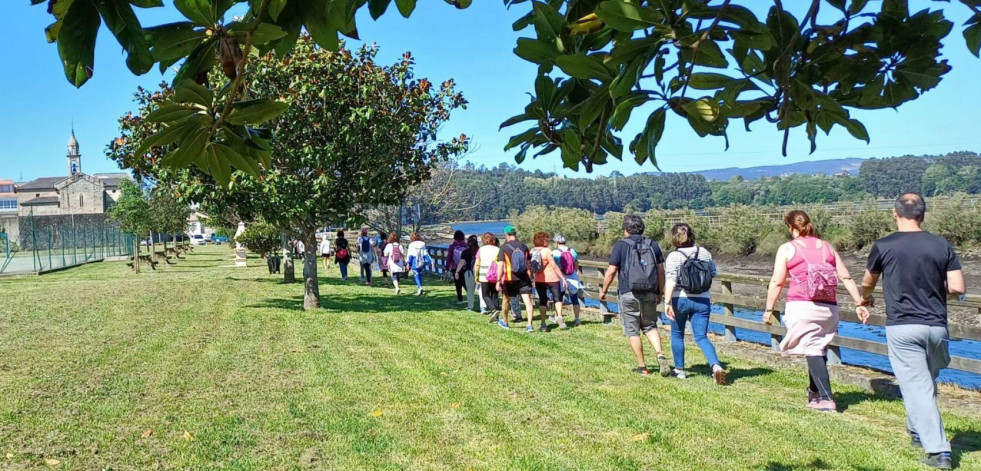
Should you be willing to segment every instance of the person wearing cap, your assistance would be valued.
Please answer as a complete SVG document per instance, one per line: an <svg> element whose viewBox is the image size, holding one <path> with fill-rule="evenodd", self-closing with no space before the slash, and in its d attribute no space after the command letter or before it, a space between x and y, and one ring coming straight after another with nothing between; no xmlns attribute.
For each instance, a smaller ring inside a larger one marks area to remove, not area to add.
<svg viewBox="0 0 981 471"><path fill-rule="evenodd" d="M566 282L563 292L563 297L568 296L574 312L574 321L573 326L581 326L580 315L581 308L580 297L582 286L579 276L579 253L567 245L567 238L563 235L558 233L553 236L553 241L556 245L556 249L552 251L556 266L563 270ZM570 254L573 262L573 267L567 267L563 261L563 254L567 252Z"/></svg>
<svg viewBox="0 0 981 471"><path fill-rule="evenodd" d="M498 280L498 288L504 295L502 311L497 318L498 326L505 329L509 328L507 321L512 299L520 297L524 304L527 311L527 324L525 332L534 332L532 324L533 311L532 296L533 285L531 273L529 267L530 255L528 247L517 239L517 232L515 227L508 224L505 228L505 243L501 246L498 261L498 272L500 276ZM547 331L547 324L542 321L541 330Z"/></svg>

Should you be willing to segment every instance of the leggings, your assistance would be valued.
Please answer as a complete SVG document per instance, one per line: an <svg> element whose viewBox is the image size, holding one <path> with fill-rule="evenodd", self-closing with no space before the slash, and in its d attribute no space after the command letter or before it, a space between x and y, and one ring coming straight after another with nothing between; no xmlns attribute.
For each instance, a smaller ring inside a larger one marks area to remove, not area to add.
<svg viewBox="0 0 981 471"><path fill-rule="evenodd" d="M481 296L485 303L487 312L498 311L500 308L498 304L498 293L496 289L496 283L486 282L481 282Z"/></svg>
<svg viewBox="0 0 981 471"><path fill-rule="evenodd" d="M421 270L415 270L414 273L414 279L415 283L420 290L422 289L423 285L423 275Z"/></svg>
<svg viewBox="0 0 981 471"><path fill-rule="evenodd" d="M466 287L466 279L465 273L459 273L461 274L454 279L455 286L458 302L463 302L463 293Z"/></svg>
<svg viewBox="0 0 981 471"><path fill-rule="evenodd" d="M824 356L806 356L809 374L809 390L818 393L823 400L832 400L832 394L829 374L827 366L827 358Z"/></svg>
<svg viewBox="0 0 981 471"><path fill-rule="evenodd" d="M372 279L372 263L361 263L361 269L367 283L371 283Z"/></svg>

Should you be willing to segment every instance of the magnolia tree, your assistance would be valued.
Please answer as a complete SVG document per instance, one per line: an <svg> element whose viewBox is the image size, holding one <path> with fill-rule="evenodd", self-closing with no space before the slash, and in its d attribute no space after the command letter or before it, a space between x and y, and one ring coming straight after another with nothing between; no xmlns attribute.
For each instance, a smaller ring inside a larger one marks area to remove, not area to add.
<svg viewBox="0 0 981 471"><path fill-rule="evenodd" d="M137 183L125 179L120 182L120 197L108 211L107 216L108 220L117 223L121 232L133 235L133 252L134 256L133 263L134 270L139 274L140 268L140 258L139 254L141 238L147 235L152 231L155 224L148 195Z"/></svg>
<svg viewBox="0 0 981 471"><path fill-rule="evenodd" d="M636 161L656 163L656 150L669 118L689 126L701 136L726 136L729 124L740 119L746 125L762 120L784 132L784 154L791 130L802 128L814 148L818 134L841 126L857 139L870 140L864 125L850 115L850 110L895 108L934 88L951 68L940 55L941 42L954 28L948 18L961 8L969 17L960 29L970 51L977 57L981 48L981 0L925 0L911 13L907 0L815 0L794 2L749 0L503 0L503 5L524 9L528 13L514 24L514 30L532 30L530 37L518 39L515 54L539 66L531 104L503 126L528 121L532 126L509 141L506 149L517 149L516 159L558 153L565 167L590 170L612 158L624 158L625 148L618 133L633 119L646 123L626 148ZM46 29L48 40L57 44L68 81L79 87L93 75L95 42L103 21L127 54L126 62L132 72L141 75L157 65L161 71L180 63L173 84L194 83L205 85L221 76L228 82L206 94L191 88L156 117L168 125L153 137L155 144L179 143L164 158L178 167L195 163L211 172L220 183L228 180L230 166L258 177L257 162L269 163L265 132L254 129L285 110L278 94L246 93L259 90L242 85L261 81L253 64L271 50L283 58L291 55L304 28L322 48L337 50L339 34L358 39L357 13L365 7L375 20L395 5L401 15L409 18L418 0L174 0L173 7L164 7L163 0L30 0L35 4L45 3L56 21ZM175 8L187 21L151 26L143 25L134 12L135 8ZM472 0L444 0L455 8L467 8ZM235 17L228 11L238 4Z"/></svg>
<svg viewBox="0 0 981 471"><path fill-rule="evenodd" d="M121 165L149 178L170 182L183 198L220 211L237 210L243 221L260 219L303 241L306 249L304 272L304 305L308 310L319 306L315 231L327 221L343 220L365 213L369 208L400 203L409 189L427 180L435 167L466 150L468 142L466 135L441 142L436 133L454 110L467 104L451 80L438 85L413 75L414 63L409 53L392 66L379 66L374 60L376 49L367 47L355 52L342 48L334 53L321 48L304 35L284 58L268 54L251 61L247 71L249 92L261 96L279 96L289 107L268 123L270 135L257 131L256 145L269 155L268 160L248 171L233 169L217 158L183 167L169 159L171 142L159 147L154 137L174 126L162 118L174 103L192 100L186 106L208 101L197 96L211 90L193 83L153 93L140 92L140 114L122 117L123 134L110 145L110 153ZM227 173L228 183L215 175Z"/></svg>

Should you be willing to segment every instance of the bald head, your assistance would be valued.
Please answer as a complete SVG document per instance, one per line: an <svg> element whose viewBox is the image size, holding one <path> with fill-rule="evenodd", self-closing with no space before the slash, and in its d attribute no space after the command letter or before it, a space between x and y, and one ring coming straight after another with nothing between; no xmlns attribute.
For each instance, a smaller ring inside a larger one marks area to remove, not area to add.
<svg viewBox="0 0 981 471"><path fill-rule="evenodd" d="M904 219L913 220L920 222L924 220L926 209L926 205L922 196L916 193L906 193L898 198L895 203L894 209L897 217Z"/></svg>

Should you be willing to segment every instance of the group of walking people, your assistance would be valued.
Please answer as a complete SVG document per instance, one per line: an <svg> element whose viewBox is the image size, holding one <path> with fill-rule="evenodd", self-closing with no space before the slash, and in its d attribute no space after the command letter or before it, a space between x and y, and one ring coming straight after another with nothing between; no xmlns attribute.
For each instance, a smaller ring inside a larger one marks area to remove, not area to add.
<svg viewBox="0 0 981 471"><path fill-rule="evenodd" d="M806 211L791 211L783 218L791 240L779 248L767 294L763 323L772 324L783 289L787 290L782 319L787 331L779 347L784 354L804 357L809 375L805 407L822 412L837 412L827 365L827 352L840 326L838 289L841 284L851 298L857 320L866 324L875 303L872 295L879 279L883 278L888 356L900 388L907 413L907 429L912 445L926 452L921 462L937 469L952 468L951 447L946 437L938 404L937 376L950 363L947 323L947 298L964 294L966 289L960 261L952 245L943 238L922 230L927 204L920 194L908 193L896 200L893 211L897 231L873 243L860 286L853 280L840 255L829 242L820 239ZM634 371L645 376L650 375L643 351L642 335L648 337L655 350L661 376L684 378L684 327L690 320L696 343L704 354L717 384L725 384L726 374L706 333L711 309L708 289L717 271L708 250L695 244L695 235L689 224L676 224L671 230L671 240L676 249L665 258L656 243L644 237L644 222L637 216L626 216L623 223L624 237L613 249L599 299L605 300L614 279L618 278L619 315L638 364ZM663 299L665 316L671 321L673 370L661 350L657 306Z"/></svg>
<svg viewBox="0 0 981 471"><path fill-rule="evenodd" d="M418 232L412 232L408 246L403 247L401 237L395 233L390 234L380 231L374 236L369 235L367 228L362 228L355 242L357 254L352 251L350 243L342 230L336 232L336 237L332 242L326 234L319 243L318 252L322 258L324 270L329 271L332 262L338 266L342 281L347 281L349 266L356 256L359 267L359 279L368 286L372 286L374 268L377 263L383 279L391 279L396 295L401 292L401 282L406 275L412 276L417 288L415 295L425 295L423 272L432 269L433 263L426 244ZM299 255L304 253L298 248Z"/></svg>
<svg viewBox="0 0 981 471"><path fill-rule="evenodd" d="M806 211L792 210L783 218L790 240L779 248L767 292L763 323L773 323L782 292L787 289L781 319L787 331L779 347L784 354L804 357L807 367L806 407L820 412L836 412L826 355L840 325L839 286L850 296L857 320L866 323L875 304L872 294L879 280L883 279L889 361L899 383L907 413L907 430L912 444L927 453L922 463L940 469L951 469L951 447L945 433L937 401L937 376L949 363L947 321L947 298L965 293L965 282L958 257L949 241L921 229L927 206L920 195L912 193L901 196L894 205L893 215L898 231L873 243L861 284L857 284L832 244L820 238ZM632 371L645 377L652 374L645 357L643 336L647 338L654 350L659 375L686 379L685 330L690 323L695 343L703 353L715 384L726 385L728 375L707 335L712 311L710 289L718 271L710 251L697 244L696 233L688 223L675 224L669 231L674 250L665 256L657 242L644 236L646 226L640 217L628 214L622 223L623 238L614 245L599 295L600 301L608 301L610 287L617 281L616 299L623 332L638 365ZM503 245L493 233L468 236L457 230L447 251L446 270L453 275L458 303L474 311L477 297L482 313L504 330L514 323L525 323L524 332L534 332L534 310L537 303L541 331L548 331L550 322L565 330L564 308L572 305L575 326L579 326L583 294L578 255L562 234L534 233L532 249L519 240L516 227L506 226ZM391 276L396 294L405 273L412 273L419 295L424 294L422 273L433 266L425 243L415 232L404 250L396 233L370 238L363 229L358 240L363 277L369 285L375 255L385 277ZM320 244L326 268L332 257L346 280L350 251L341 231L332 246ZM670 323L672 363L664 354L657 322ZM554 317L547 318L549 302L553 305Z"/></svg>

